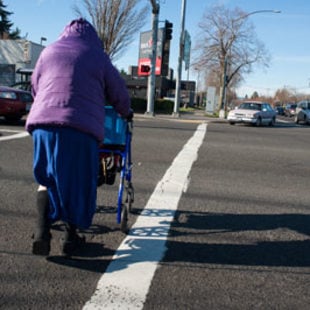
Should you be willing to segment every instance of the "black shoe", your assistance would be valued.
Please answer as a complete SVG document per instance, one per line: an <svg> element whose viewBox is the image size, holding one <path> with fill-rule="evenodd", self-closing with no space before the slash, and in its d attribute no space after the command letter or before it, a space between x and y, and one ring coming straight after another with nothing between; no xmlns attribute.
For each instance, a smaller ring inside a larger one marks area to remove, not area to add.
<svg viewBox="0 0 310 310"><path fill-rule="evenodd" d="M67 256L71 256L75 254L77 254L77 250L84 244L85 244L85 236L80 236L76 233L73 234L69 235L68 235L62 238L60 242L61 242L61 249L62 255Z"/></svg>
<svg viewBox="0 0 310 310"><path fill-rule="evenodd" d="M35 237L35 235L32 237L36 240L33 241L32 248L32 254L36 255L47 256L48 256L50 252L50 247L51 235L49 232L47 235L40 237Z"/></svg>
<svg viewBox="0 0 310 310"><path fill-rule="evenodd" d="M50 249L51 234L50 231L50 221L48 217L49 209L49 201L48 192L45 190L37 192L37 210L38 212L37 217L36 230L33 236L32 253L35 255L40 255L45 256L49 255Z"/></svg>

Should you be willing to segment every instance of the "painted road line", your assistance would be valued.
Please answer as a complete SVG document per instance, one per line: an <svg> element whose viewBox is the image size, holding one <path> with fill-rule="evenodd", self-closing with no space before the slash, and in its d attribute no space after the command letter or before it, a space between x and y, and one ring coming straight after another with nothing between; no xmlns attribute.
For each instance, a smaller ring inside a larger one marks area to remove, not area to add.
<svg viewBox="0 0 310 310"><path fill-rule="evenodd" d="M102 309L142 309L153 277L157 267L164 255L166 250L166 241L171 223L174 217L180 199L183 192L186 191L189 181L189 174L192 166L198 156L199 149L203 142L207 129L207 124L203 123L198 126L196 131L176 157L172 164L156 187L143 211L117 250L109 266L98 282L96 290L91 298L84 306L83 310Z"/></svg>
<svg viewBox="0 0 310 310"><path fill-rule="evenodd" d="M12 133L12 134L4 136L0 136L0 141L11 140L16 139L23 138L30 135L29 134L29 133L25 131L19 131L7 129L1 129L1 132L7 132Z"/></svg>

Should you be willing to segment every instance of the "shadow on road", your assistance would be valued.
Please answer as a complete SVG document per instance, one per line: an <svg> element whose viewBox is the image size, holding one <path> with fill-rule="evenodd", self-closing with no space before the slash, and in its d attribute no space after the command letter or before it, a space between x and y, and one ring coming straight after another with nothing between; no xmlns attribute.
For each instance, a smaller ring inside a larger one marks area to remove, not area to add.
<svg viewBox="0 0 310 310"><path fill-rule="evenodd" d="M47 261L57 264L66 266L67 267L75 268L85 270L97 273L104 273L110 261L110 257L115 252L106 248L100 243L86 243L83 248L83 249L79 251L78 256L74 257L56 256L51 256L47 257ZM102 258L103 255L107 258Z"/></svg>
<svg viewBox="0 0 310 310"><path fill-rule="evenodd" d="M174 262L178 261L187 262L237 265L260 266L277 266L300 267L310 267L310 238L306 238L310 236L310 215L298 214L249 214L203 213L177 212L176 219L173 223L170 232L170 236L177 238L181 236L192 237L195 241L195 235L205 235L202 243L200 238L200 243L188 242L168 241L167 245L168 249L164 259L165 262ZM245 244L235 236L235 243L226 243L223 237L223 243L216 243L208 242L208 235L217 234L252 231L260 232L277 230L278 229L288 229L296 232L305 235L304 241L299 236L298 240L288 240L283 236L284 241L275 240L259 241L249 244Z"/></svg>
<svg viewBox="0 0 310 310"><path fill-rule="evenodd" d="M0 125L7 126L15 126L20 127L20 126L24 127L26 122L25 119L23 119L16 121L7 121L4 119L0 117Z"/></svg>
<svg viewBox="0 0 310 310"><path fill-rule="evenodd" d="M179 262L201 263L214 264L235 265L281 267L310 267L310 240L304 240L305 241L260 242L248 245L238 244L207 244L180 242L168 242L168 250L163 262Z"/></svg>
<svg viewBox="0 0 310 310"><path fill-rule="evenodd" d="M147 227L132 228L128 234L127 249L117 250L118 262L117 269L127 268L131 264L138 262L155 261L161 261L165 263L177 262L188 263L275 267L310 267L310 215L304 214L240 214L218 213L187 212L177 211L170 227L170 222L165 222L164 218L172 215L171 210L149 210L142 215L148 217L164 217L159 227ZM90 242L76 258L68 259L60 256L49 257L48 260L55 263L101 273L105 271L112 257L101 257L114 254L113 250L105 249L102 245ZM241 232L257 232L262 235L258 236L255 243L255 237L249 240L237 233ZM164 246L168 249L163 258L155 249ZM216 234L224 234L218 242L208 241ZM278 230L276 237L272 237L272 232L280 229L284 230L280 241ZM264 231L268 233L269 239L264 235ZM291 237L300 234L296 240ZM289 229L293 233L287 233ZM162 237L168 237L167 241Z"/></svg>
<svg viewBox="0 0 310 310"><path fill-rule="evenodd" d="M256 231L272 230L280 228L286 228L310 236L310 214L241 214L219 213L209 213L189 212L177 211L175 219L174 223L173 221L171 235L178 235L178 228L196 229L196 231L203 230L207 233L220 232L236 232L253 230Z"/></svg>

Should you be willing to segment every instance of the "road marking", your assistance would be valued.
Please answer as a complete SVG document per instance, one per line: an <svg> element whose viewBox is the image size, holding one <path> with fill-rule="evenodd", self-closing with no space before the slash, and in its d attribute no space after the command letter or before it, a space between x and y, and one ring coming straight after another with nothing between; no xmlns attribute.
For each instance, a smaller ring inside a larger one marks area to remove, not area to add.
<svg viewBox="0 0 310 310"><path fill-rule="evenodd" d="M164 255L166 250L166 241L170 226L182 194L187 189L191 167L197 158L199 149L203 142L207 129L207 124L203 123L198 126L194 134L183 147L170 166L163 177L158 183L148 202L143 211L115 253L107 269L98 282L96 291L89 301L83 306L83 310L104 309L142 309L153 277L157 267Z"/></svg>
<svg viewBox="0 0 310 310"><path fill-rule="evenodd" d="M5 136L0 136L0 141L11 140L16 139L23 138L29 135L29 133L25 131L21 131L6 129L1 129L1 131L5 132L14 133L16 134L13 134Z"/></svg>

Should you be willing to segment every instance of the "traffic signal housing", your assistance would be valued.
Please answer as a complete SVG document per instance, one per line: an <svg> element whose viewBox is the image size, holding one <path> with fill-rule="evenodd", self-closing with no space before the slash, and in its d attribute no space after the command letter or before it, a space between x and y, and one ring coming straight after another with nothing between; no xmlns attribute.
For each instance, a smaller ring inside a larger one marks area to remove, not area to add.
<svg viewBox="0 0 310 310"><path fill-rule="evenodd" d="M172 23L167 20L165 20L165 28L164 26L165 34L165 40L171 40L172 38L173 27L173 23Z"/></svg>

